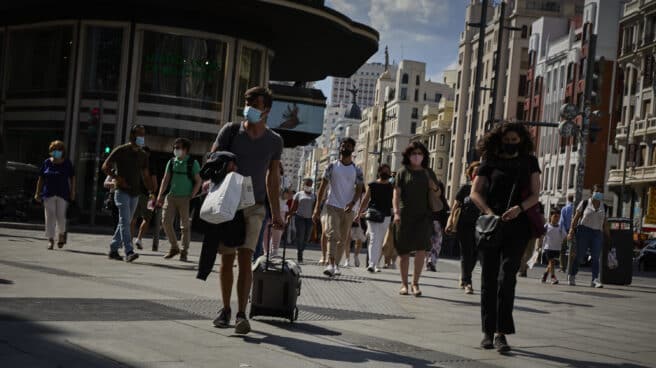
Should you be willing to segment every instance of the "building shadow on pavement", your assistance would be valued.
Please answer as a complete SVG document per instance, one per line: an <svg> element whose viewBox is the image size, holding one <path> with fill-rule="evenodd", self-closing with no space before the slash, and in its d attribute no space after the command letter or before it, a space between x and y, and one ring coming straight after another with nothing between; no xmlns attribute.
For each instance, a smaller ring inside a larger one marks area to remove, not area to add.
<svg viewBox="0 0 656 368"><path fill-rule="evenodd" d="M323 343L290 337L274 335L262 332L258 332L264 337L258 337L244 336L243 341L254 345L267 344L278 346L289 352L301 355L307 358L348 363L370 363L374 362L387 363L416 367L432 367L434 362L425 359L415 358L410 355L402 355L392 352L372 350L365 347L332 345Z"/></svg>
<svg viewBox="0 0 656 368"><path fill-rule="evenodd" d="M509 356L515 356L541 360L546 362L555 363L566 364L567 366L579 368L650 368L647 366L638 364L621 362L623 363L606 363L595 361L589 361L566 358L556 355L551 355L539 353L522 349L513 349L513 351L507 354Z"/></svg>
<svg viewBox="0 0 656 368"><path fill-rule="evenodd" d="M50 326L46 326L10 315L0 313L0 351L2 351L1 363L2 367L40 367L44 366L61 367L129 367L129 365L114 359L77 346L66 340L64 333Z"/></svg>

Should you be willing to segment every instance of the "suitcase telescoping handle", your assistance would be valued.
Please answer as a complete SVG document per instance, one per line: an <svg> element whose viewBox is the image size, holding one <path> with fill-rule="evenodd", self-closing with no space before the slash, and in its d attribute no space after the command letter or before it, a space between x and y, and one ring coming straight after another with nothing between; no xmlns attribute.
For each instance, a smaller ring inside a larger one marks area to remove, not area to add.
<svg viewBox="0 0 656 368"><path fill-rule="evenodd" d="M269 268L270 263L271 243L271 235L273 224L274 223L270 222L267 227L268 237L268 243L270 243L266 245L268 249L266 253L266 262L265 269L268 270ZM283 244L283 252L281 266L281 273L283 273L286 259L286 246L285 242L282 242L282 238L281 241Z"/></svg>

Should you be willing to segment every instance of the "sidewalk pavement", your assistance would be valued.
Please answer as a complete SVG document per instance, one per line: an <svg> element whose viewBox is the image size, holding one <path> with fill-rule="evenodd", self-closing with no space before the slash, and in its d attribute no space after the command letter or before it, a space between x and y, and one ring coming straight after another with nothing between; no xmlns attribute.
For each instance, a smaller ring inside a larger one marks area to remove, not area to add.
<svg viewBox="0 0 656 368"><path fill-rule="evenodd" d="M106 259L110 236L70 233L65 248L48 251L41 231L0 228L0 367L429 367L653 367L656 360L654 341L656 290L653 274L635 277L632 286L607 286L603 289L593 289L587 286L542 285L538 280L542 269L532 270L528 278L518 280L515 316L518 334L508 337L514 352L504 356L477 347L481 339L479 295L465 295L457 286L459 265L455 260L439 260L437 273L424 273L422 280L423 297L399 296L399 271L390 270L370 275L363 267L345 269L341 277L329 279L321 275L318 251L308 250L305 256L311 262L303 266L303 285L299 299L300 319L293 324L283 320L260 318L252 321L253 332L244 337L235 335L233 329L217 329L211 324L219 305L217 267L206 283L195 279L200 244L192 241L190 262L161 259L169 244L162 240L160 252L140 251L141 257L133 264ZM589 283L589 273L583 271L577 280L582 285ZM476 267L474 285L478 292L480 269Z"/></svg>

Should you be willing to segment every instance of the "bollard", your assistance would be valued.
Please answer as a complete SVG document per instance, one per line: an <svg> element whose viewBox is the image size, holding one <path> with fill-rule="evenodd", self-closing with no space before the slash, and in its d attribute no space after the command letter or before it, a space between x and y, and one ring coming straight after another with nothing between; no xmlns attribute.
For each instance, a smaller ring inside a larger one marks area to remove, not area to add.
<svg viewBox="0 0 656 368"><path fill-rule="evenodd" d="M152 225L153 230L152 251L158 251L159 240L160 236L161 224L161 208L157 207L154 210L153 217L153 222L154 220L153 227Z"/></svg>

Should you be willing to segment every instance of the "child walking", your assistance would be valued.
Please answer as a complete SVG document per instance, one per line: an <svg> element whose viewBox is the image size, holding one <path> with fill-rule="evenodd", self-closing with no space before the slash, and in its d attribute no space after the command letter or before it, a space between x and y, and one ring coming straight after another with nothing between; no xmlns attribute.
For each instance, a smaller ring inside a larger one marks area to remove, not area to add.
<svg viewBox="0 0 656 368"><path fill-rule="evenodd" d="M543 246L543 251L545 252L548 262L547 268L541 279L541 283L546 283L549 273L551 276L551 284L554 285L558 284L559 282L555 275L555 260L559 258L563 241L567 235L564 228L559 226L560 214L556 209L550 211L550 222L544 225L546 232L542 240Z"/></svg>

